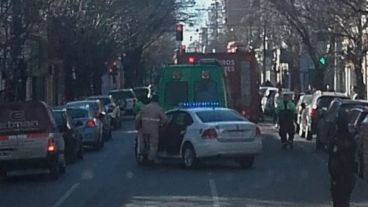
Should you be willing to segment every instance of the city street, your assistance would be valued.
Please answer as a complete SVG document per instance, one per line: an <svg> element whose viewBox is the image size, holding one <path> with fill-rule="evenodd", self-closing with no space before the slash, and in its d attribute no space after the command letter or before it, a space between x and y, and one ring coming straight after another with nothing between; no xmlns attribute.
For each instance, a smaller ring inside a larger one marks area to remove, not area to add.
<svg viewBox="0 0 368 207"><path fill-rule="evenodd" d="M99 152L88 150L84 159L68 166L66 174L56 181L51 180L45 173L33 174L15 174L4 180L0 180L0 207L129 207L146 206L169 207L195 206L226 207L230 206L299 207L320 207L332 205L329 192L329 178L327 170L327 154L319 152L315 152L313 143L297 137L294 151L281 151L277 134L270 124L260 124L263 136L263 153L257 158L253 167L246 170L231 162L207 162L198 169L189 170L183 168L179 162L167 163L153 167L143 167L136 164L134 156L134 134L132 118L123 122L123 128L114 132L113 139L105 144L105 148ZM353 206L368 206L368 184L359 179L352 197Z"/></svg>

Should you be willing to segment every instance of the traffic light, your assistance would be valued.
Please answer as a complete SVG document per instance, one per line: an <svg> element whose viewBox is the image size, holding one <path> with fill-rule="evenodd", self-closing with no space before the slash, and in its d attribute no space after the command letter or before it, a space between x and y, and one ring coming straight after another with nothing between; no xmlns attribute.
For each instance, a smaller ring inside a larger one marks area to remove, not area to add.
<svg viewBox="0 0 368 207"><path fill-rule="evenodd" d="M327 58L323 56L322 55L319 59L320 64L322 65L326 65L327 63Z"/></svg>
<svg viewBox="0 0 368 207"><path fill-rule="evenodd" d="M176 40L179 41L183 41L183 25L181 24L177 24L176 27Z"/></svg>

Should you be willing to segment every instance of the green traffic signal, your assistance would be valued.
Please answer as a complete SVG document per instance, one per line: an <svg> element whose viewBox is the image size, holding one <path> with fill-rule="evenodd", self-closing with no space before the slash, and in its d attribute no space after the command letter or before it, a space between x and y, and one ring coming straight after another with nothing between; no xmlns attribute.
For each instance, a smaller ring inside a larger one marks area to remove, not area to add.
<svg viewBox="0 0 368 207"><path fill-rule="evenodd" d="M325 57L320 57L319 61L321 65L325 65L327 62L327 58Z"/></svg>

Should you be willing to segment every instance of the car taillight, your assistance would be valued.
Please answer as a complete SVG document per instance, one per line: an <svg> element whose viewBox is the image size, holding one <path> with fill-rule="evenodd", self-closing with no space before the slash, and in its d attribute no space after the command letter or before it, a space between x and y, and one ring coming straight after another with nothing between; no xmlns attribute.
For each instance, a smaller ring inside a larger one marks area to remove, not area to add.
<svg viewBox="0 0 368 207"><path fill-rule="evenodd" d="M218 137L217 130L214 128L208 128L210 129L206 129L202 134L202 138L205 139L214 139Z"/></svg>
<svg viewBox="0 0 368 207"><path fill-rule="evenodd" d="M257 136L261 135L261 131L259 127L257 125L256 130L256 136Z"/></svg>
<svg viewBox="0 0 368 207"><path fill-rule="evenodd" d="M50 152L55 152L56 150L56 146L53 138L49 138L48 141L47 151Z"/></svg>
<svg viewBox="0 0 368 207"><path fill-rule="evenodd" d="M315 108L310 108L309 113L312 118L316 118L317 114L317 109Z"/></svg>
<svg viewBox="0 0 368 207"><path fill-rule="evenodd" d="M93 119L91 119L87 121L86 124L87 127L90 128L94 127L96 124L95 120Z"/></svg>

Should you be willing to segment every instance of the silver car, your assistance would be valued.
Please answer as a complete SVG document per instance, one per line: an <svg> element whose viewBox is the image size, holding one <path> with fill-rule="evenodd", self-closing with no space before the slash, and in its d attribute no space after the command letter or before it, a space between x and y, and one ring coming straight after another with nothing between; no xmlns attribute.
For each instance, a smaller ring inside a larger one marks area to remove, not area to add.
<svg viewBox="0 0 368 207"><path fill-rule="evenodd" d="M100 120L95 118L93 112L93 110L88 106L90 105L85 105L84 107L74 108L70 107L66 109L74 121L76 126L78 129L83 138L83 144L85 145L89 145L93 146L96 150L98 150L102 148L104 144L103 135L103 124Z"/></svg>

